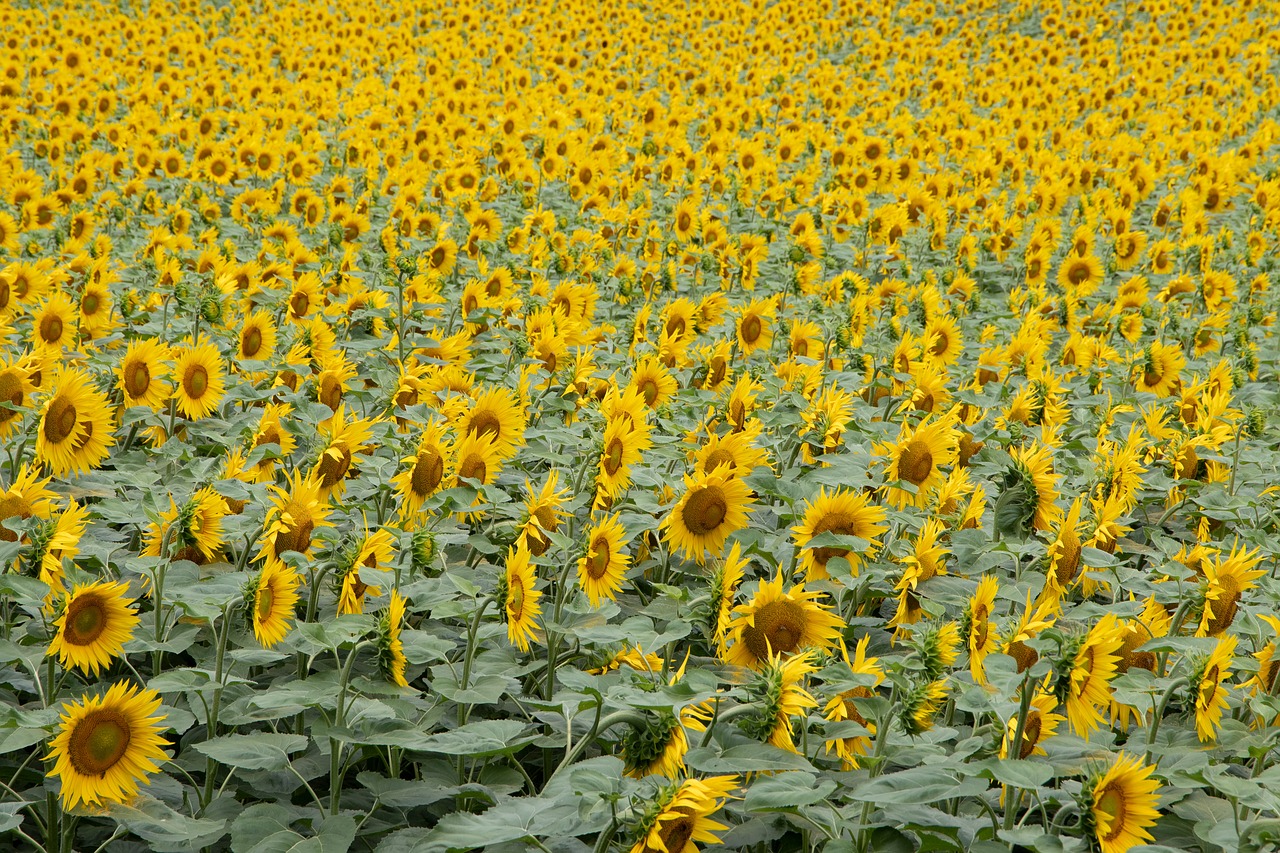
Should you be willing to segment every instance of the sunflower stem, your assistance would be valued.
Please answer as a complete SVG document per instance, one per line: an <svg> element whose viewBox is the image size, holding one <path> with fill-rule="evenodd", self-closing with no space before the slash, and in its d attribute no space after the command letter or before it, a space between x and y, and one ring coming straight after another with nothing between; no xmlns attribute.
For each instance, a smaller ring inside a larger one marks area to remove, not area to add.
<svg viewBox="0 0 1280 853"><path fill-rule="evenodd" d="M1030 669L1024 676L1020 691L1019 711L1014 736L1010 743L1010 756L1021 755L1022 747L1026 724L1032 702ZM1003 820L1004 830L1012 829L1018 802L1021 796L1021 791L1016 788L1009 788L1012 798L1010 806L1006 808Z"/></svg>
<svg viewBox="0 0 1280 853"><path fill-rule="evenodd" d="M468 626L467 645L464 657L462 674L459 683L460 690L464 691L468 688L471 671L476 651L476 639L481 619L484 613L495 600L494 596L486 596L480 603ZM464 725L469 714L469 706L459 703L459 726Z"/></svg>
<svg viewBox="0 0 1280 853"><path fill-rule="evenodd" d="M1151 755L1156 739L1160 724L1168 704L1176 690L1190 683L1188 678L1184 676L1173 680L1166 688L1158 704L1153 707L1153 717L1147 734L1144 758L1144 764L1149 764L1151 760Z"/></svg>
<svg viewBox="0 0 1280 853"><path fill-rule="evenodd" d="M705 748L710 744L715 726L719 723L728 721L761 710L756 703L744 703L733 707L721 713L717 704L715 713L706 728L700 747Z"/></svg>

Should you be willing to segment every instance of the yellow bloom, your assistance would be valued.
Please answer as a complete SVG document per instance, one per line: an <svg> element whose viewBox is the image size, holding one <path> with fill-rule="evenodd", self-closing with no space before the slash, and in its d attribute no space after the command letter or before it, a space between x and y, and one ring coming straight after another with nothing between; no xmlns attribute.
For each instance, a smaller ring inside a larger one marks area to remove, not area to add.
<svg viewBox="0 0 1280 853"><path fill-rule="evenodd" d="M99 582L87 585L77 585L62 605L54 626L56 630L47 654L56 654L64 667L74 667L93 676L110 665L111 661L122 654L124 645L130 640L139 621L132 599L127 598L128 586L125 582Z"/></svg>
<svg viewBox="0 0 1280 853"><path fill-rule="evenodd" d="M1154 840L1147 828L1155 824L1160 814L1156 808L1159 782L1150 778L1156 768L1142 765L1140 758L1129 756L1121 752L1106 773L1092 782L1088 799L1090 806L1088 818L1102 853L1125 853L1133 847Z"/></svg>

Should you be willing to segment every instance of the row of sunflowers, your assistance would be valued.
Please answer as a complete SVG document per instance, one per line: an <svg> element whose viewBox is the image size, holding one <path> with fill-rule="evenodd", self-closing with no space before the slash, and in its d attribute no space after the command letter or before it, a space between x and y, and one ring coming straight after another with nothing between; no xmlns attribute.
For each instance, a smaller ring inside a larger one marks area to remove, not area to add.
<svg viewBox="0 0 1280 853"><path fill-rule="evenodd" d="M17 849L56 851L513 851L691 853L710 845L753 851L1270 850L1280 837L1280 644L1277 248L1280 243L1280 7L1274 2L763 2L623 6L156 0L150 3L5 4L0 96L0 832Z"/></svg>

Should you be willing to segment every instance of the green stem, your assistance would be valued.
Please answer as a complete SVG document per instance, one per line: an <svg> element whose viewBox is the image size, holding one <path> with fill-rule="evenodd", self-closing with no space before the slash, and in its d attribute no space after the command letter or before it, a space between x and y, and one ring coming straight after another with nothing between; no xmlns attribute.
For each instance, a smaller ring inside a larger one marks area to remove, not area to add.
<svg viewBox="0 0 1280 853"><path fill-rule="evenodd" d="M495 603L496 599L492 596L487 596L481 601L468 626L467 645L464 655L463 668L459 683L460 689L465 691L468 687L473 663L477 649L477 644L476 640L481 619L490 604ZM459 703L459 726L464 725L469 715L469 706Z"/></svg>
<svg viewBox="0 0 1280 853"><path fill-rule="evenodd" d="M1028 670L1021 685L1019 710L1014 735L1010 745L1010 757L1020 757L1027 719L1028 719L1032 696L1030 672ZM1010 787L1003 819L1004 830L1012 829L1018 801L1021 795L1020 789Z"/></svg>
<svg viewBox="0 0 1280 853"><path fill-rule="evenodd" d="M1168 705L1174 693L1178 688L1189 685L1189 679L1185 677L1176 678L1168 685L1159 702L1153 709L1153 717L1147 734L1144 758L1144 763L1149 764L1151 760L1151 754L1162 718Z"/></svg>
<svg viewBox="0 0 1280 853"><path fill-rule="evenodd" d="M721 713L717 704L716 712L708 724L699 747L705 748L710 744L714 729L718 723L728 722L738 717L745 716L750 713L760 711L759 706L753 703L745 703L733 707Z"/></svg>

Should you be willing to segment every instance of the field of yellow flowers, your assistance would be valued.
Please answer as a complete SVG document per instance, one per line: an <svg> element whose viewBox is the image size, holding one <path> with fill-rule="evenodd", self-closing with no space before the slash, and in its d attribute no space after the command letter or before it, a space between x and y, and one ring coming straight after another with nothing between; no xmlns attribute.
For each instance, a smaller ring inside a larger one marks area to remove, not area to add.
<svg viewBox="0 0 1280 853"><path fill-rule="evenodd" d="M1280 2L776 0L667 4L254 0L3 3L0 63L0 838L5 850L77 851L693 853L707 847L753 851L1263 851L1280 845L1280 487L1280 298Z"/></svg>

